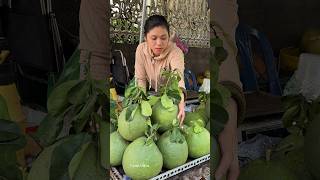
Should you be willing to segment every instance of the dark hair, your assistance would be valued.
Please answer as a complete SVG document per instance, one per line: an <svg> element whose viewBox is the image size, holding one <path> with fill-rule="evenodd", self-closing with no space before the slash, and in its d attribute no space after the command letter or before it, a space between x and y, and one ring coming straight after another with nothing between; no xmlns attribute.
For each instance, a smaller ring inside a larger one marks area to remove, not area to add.
<svg viewBox="0 0 320 180"><path fill-rule="evenodd" d="M165 17L160 15L153 15L149 17L146 21L144 27L144 35L145 35L151 30L155 27L162 26L167 29L167 30L169 34L169 25Z"/></svg>

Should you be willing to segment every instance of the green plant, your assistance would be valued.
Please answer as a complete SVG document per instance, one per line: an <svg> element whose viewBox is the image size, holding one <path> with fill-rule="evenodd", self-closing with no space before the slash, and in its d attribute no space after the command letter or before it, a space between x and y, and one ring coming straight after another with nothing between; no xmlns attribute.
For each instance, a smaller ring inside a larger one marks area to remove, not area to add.
<svg viewBox="0 0 320 180"><path fill-rule="evenodd" d="M210 55L211 53L210 60L210 93L209 97L203 99L207 99L206 105L207 113L210 117L210 124L212 128L209 128L214 135L218 135L223 130L225 125L229 118L228 112L225 109L231 96L229 90L220 84L218 80L219 78L219 67L223 61L228 57L228 53L223 46L223 42L218 36L213 27L215 37L211 39L210 44Z"/></svg>
<svg viewBox="0 0 320 180"><path fill-rule="evenodd" d="M145 93L141 87L137 86L135 79L133 79L129 84L125 91L125 98L123 102L124 107L118 119L118 130L122 137L128 141L132 141L144 135L144 133L147 129L147 125L146 121L150 119L152 112L151 106L147 98Z"/></svg>
<svg viewBox="0 0 320 180"><path fill-rule="evenodd" d="M282 119L283 124L290 132L301 131L304 133L310 122L314 120L320 113L320 97L317 99L311 101L307 101L303 95L299 94L298 95L294 95L286 96L282 97L282 103L284 111L284 113Z"/></svg>
<svg viewBox="0 0 320 180"><path fill-rule="evenodd" d="M7 180L12 180L10 179L18 180L22 180L23 178L23 174L24 170L18 165L17 161L16 152L21 149L26 145L26 141L25 137L22 133L21 129L19 128L18 124L12 121L3 119L0 119L0 179Z"/></svg>
<svg viewBox="0 0 320 180"><path fill-rule="evenodd" d="M227 105L230 99L231 95L230 91L219 83L219 68L221 64L228 56L228 52L224 48L222 39L218 36L216 32L215 27L222 29L221 27L219 28L219 24L214 21L212 22L214 23L209 25L214 34L214 37L210 39L210 94L208 95L204 94L200 96L200 101L205 108L207 117L210 119L206 126L206 129L210 130L211 140L211 147L210 151L211 153L212 159L210 163L210 167L214 172L219 163L220 159L220 149L218 144L216 138L223 130L229 118L229 114L226 110ZM226 33L224 33L224 37L226 38L226 42L232 47L234 47L233 43L231 43L230 38L228 38ZM214 180L213 172L212 177Z"/></svg>
<svg viewBox="0 0 320 180"><path fill-rule="evenodd" d="M6 102L4 98L0 94L0 179L9 180L13 179L16 180L22 180L24 171L19 165L18 166L16 152L21 149L26 145L26 140L19 126L16 122L11 121L10 118Z"/></svg>
<svg viewBox="0 0 320 180"><path fill-rule="evenodd" d="M157 95L159 99L155 104L152 109L152 114L151 118L153 122L159 124L159 129L162 133L163 132L172 128L173 126L173 122L178 120L177 119L178 109L178 105L181 100L181 98L182 90L179 88L178 83L181 80L181 76L177 70L173 70L163 69L161 73L161 76L164 83L162 84L161 85L159 91Z"/></svg>
<svg viewBox="0 0 320 180"><path fill-rule="evenodd" d="M63 179L88 179L89 177L95 179L107 179L106 169L108 162L109 145L108 136L99 134L105 134L109 135L110 128L106 128L107 118L107 110L109 107L109 99L107 90L108 85L106 80L96 80L92 79L89 71L86 79L82 80L74 80L63 82L52 90L47 102L48 114L42 121L34 137L43 148L37 159L32 163L32 167L28 176L28 180L39 179L52 179L56 180ZM97 125L101 125L99 129Z"/></svg>

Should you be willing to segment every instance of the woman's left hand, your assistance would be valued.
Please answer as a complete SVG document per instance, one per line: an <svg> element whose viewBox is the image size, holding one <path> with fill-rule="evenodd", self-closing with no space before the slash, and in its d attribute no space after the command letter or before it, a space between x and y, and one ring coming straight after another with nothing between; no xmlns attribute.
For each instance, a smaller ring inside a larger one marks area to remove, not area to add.
<svg viewBox="0 0 320 180"><path fill-rule="evenodd" d="M177 118L180 122L180 127L182 127L185 116L185 104L184 100L181 100L179 104L178 105L179 112L178 113Z"/></svg>

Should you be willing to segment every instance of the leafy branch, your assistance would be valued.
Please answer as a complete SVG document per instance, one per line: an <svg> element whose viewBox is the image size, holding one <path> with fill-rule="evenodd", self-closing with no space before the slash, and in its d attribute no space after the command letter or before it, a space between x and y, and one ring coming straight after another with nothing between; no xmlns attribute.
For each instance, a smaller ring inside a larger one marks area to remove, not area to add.
<svg viewBox="0 0 320 180"><path fill-rule="evenodd" d="M136 112L137 112L138 108L141 108L141 113L146 117L147 117L151 116L152 112L151 106L149 102L149 100L144 91L143 88L138 86L137 83L136 79L132 79L129 84L125 91L125 98L123 102L123 107L126 108L127 108L126 113L126 120L129 121L133 120L134 117Z"/></svg>
<svg viewBox="0 0 320 180"><path fill-rule="evenodd" d="M297 133L300 131L304 132L311 121L317 117L320 113L320 96L319 98L309 102L305 98L302 94L300 94L296 95L286 96L282 97L282 104L285 111L282 118L283 125L292 133Z"/></svg>
<svg viewBox="0 0 320 180"><path fill-rule="evenodd" d="M106 179L105 165L108 160L104 159L108 143L106 134L109 134L110 127L106 125L108 120L110 103L108 89L109 85L107 80L95 80L91 78L90 67L86 66L88 74L84 80L72 80L63 82L55 87L51 93L47 101L48 115L42 121L34 137L44 148L37 158L32 164L32 167L28 176L28 180L43 179L76 179L90 176L94 179ZM47 163L47 167L42 165Z"/></svg>
<svg viewBox="0 0 320 180"><path fill-rule="evenodd" d="M181 101L181 90L178 85L179 81L181 80L181 76L178 70L176 69L172 70L166 69L162 69L160 75L161 73L161 80L166 82L160 85L159 95L163 97L163 96L167 96L170 100L172 100L175 105Z"/></svg>
<svg viewBox="0 0 320 180"><path fill-rule="evenodd" d="M203 94L201 97L203 101L205 99L210 106L210 120L212 121L211 125L212 129L214 135L218 135L223 130L225 125L229 118L228 112L225 109L228 101L231 96L229 90L218 83L219 75L219 67L222 63L228 56L228 52L224 48L222 39L218 37L218 35L215 30L213 25L210 26L213 31L215 37L210 40L210 73L211 77L210 86L210 93L209 98L205 98Z"/></svg>

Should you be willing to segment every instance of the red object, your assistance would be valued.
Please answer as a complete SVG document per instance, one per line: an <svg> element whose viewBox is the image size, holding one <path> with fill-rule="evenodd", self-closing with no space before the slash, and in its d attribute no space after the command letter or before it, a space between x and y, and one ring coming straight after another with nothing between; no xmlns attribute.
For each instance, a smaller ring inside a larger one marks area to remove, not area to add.
<svg viewBox="0 0 320 180"><path fill-rule="evenodd" d="M28 127L27 126L26 131L27 134L36 132L38 128L38 126L30 126L32 127Z"/></svg>
<svg viewBox="0 0 320 180"><path fill-rule="evenodd" d="M175 40L177 47L178 47L182 50L184 54L187 54L188 52L188 48L187 44L183 43L178 36L176 36Z"/></svg>

